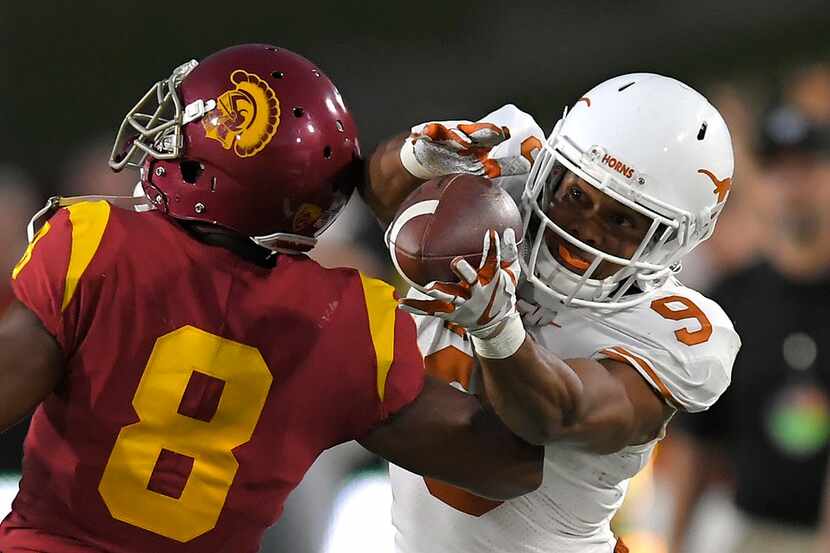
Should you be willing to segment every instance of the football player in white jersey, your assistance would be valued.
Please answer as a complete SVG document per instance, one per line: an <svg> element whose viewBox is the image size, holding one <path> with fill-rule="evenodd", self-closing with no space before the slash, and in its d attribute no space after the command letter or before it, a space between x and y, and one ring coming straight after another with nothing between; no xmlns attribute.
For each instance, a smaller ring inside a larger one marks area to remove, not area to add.
<svg viewBox="0 0 830 553"><path fill-rule="evenodd" d="M623 500L629 479L642 469L675 411L701 412L713 404L728 385L740 341L727 315L715 303L681 284L674 276L684 255L711 235L732 183L733 157L730 135L721 115L702 95L672 78L643 73L615 77L586 92L563 116L546 139L533 119L509 104L478 122L452 121L422 125L379 146L369 163L370 182L362 193L379 218L388 222L405 196L425 179L453 172L470 172L496 178L515 197L523 214L525 234L521 253L510 231L501 237L490 231L483 239L485 257L477 269L463 261L453 263L460 282L414 286L402 306L417 315L420 345L429 371L487 399L515 434L546 447L544 482L537 491L507 502L490 501L391 466L393 513L398 553L542 553L608 553L627 550L613 535L609 523ZM401 221L388 229L392 241Z"/></svg>

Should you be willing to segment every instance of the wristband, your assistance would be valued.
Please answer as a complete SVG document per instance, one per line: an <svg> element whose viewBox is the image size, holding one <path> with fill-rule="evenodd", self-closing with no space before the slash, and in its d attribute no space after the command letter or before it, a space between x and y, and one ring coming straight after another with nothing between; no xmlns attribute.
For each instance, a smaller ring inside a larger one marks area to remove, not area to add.
<svg viewBox="0 0 830 553"><path fill-rule="evenodd" d="M415 145L412 139L408 137L405 139L400 151L400 159L403 166L410 174L419 179L428 180L436 176L421 164L415 156Z"/></svg>
<svg viewBox="0 0 830 553"><path fill-rule="evenodd" d="M493 359L504 359L511 356L520 348L524 341L526 336L526 331L518 313L514 313L508 317L502 329L497 335L487 338L478 337L475 332L470 332L476 354L481 357Z"/></svg>

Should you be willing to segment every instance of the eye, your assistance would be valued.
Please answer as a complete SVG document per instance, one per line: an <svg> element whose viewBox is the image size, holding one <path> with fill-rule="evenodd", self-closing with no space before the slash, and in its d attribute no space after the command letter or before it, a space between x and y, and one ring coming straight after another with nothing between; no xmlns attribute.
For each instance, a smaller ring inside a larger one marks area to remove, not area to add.
<svg viewBox="0 0 830 553"><path fill-rule="evenodd" d="M626 228L634 228L634 222L630 218L625 215L619 214L615 214L610 217L611 222L615 225Z"/></svg>
<svg viewBox="0 0 830 553"><path fill-rule="evenodd" d="M571 186L567 191L568 197L573 200L580 200L583 196L583 191L579 188L575 186Z"/></svg>

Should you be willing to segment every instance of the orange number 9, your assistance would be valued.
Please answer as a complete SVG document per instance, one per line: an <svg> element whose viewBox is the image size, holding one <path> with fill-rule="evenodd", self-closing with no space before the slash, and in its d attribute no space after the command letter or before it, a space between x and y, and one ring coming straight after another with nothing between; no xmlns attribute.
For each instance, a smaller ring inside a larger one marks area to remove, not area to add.
<svg viewBox="0 0 830 553"><path fill-rule="evenodd" d="M693 331L688 328L682 328L675 331L675 335L678 341L689 346L700 344L708 341L712 333L712 326L709 320L700 308L687 298L676 295L654 300L651 304L651 308L663 317L667 319L678 321L688 319L696 319L701 327ZM684 307L676 309L669 306L671 303L680 304Z"/></svg>

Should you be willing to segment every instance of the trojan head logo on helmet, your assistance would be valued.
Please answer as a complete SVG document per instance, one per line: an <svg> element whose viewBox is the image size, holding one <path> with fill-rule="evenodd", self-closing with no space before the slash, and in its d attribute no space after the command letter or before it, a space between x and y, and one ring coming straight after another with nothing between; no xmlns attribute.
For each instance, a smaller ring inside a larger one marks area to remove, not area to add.
<svg viewBox="0 0 830 553"><path fill-rule="evenodd" d="M276 131L280 121L280 107L279 102L273 90L266 81L255 75L242 70L236 70L230 76L230 82L235 85L234 89L226 91L218 97L216 107L208 116L202 118L202 122L207 137L219 141L225 149L232 149L240 157L254 156L268 144Z"/></svg>
<svg viewBox="0 0 830 553"><path fill-rule="evenodd" d="M555 309L561 303L602 308L630 306L645 299L647 291L664 283L679 267L680 258L710 236L730 190L734 164L731 138L721 115L702 95L677 80L654 74L641 73L620 76L604 82L587 92L557 124L534 163L521 200L528 247L524 268L535 299ZM592 240L584 240L566 224L551 217L552 198L567 171L614 200L645 222L643 238L630 256L602 250ZM619 268L609 276L597 270L611 265ZM555 243L559 251L550 251Z"/></svg>
<svg viewBox="0 0 830 553"><path fill-rule="evenodd" d="M359 179L360 155L356 126L339 93L331 81L311 62L288 50L264 44L247 44L221 50L199 62L191 61L176 68L168 79L156 83L126 116L119 131L109 164L116 171L129 165L140 168L142 188L154 207L174 218L212 223L253 238L257 242L276 251L305 251L314 246L317 236L334 221Z"/></svg>

